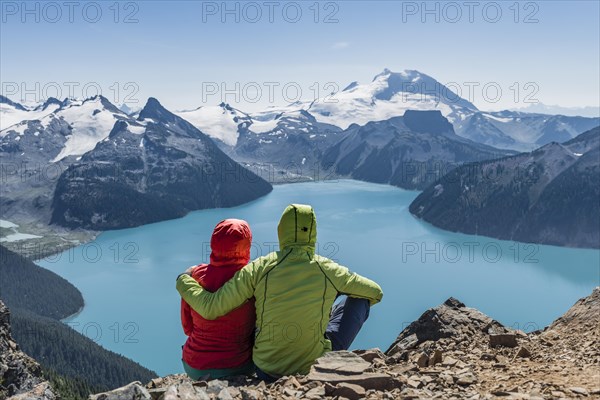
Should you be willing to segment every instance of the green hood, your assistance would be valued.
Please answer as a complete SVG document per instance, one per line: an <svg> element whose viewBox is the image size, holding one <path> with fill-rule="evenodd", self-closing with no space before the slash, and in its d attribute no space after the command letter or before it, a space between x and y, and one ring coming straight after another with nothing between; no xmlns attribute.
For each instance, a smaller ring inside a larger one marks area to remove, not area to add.
<svg viewBox="0 0 600 400"><path fill-rule="evenodd" d="M306 246L314 249L317 235L317 229L316 216L312 207L308 205L296 204L292 204L285 209L281 217L278 227L278 231L279 245L281 249L290 246Z"/></svg>

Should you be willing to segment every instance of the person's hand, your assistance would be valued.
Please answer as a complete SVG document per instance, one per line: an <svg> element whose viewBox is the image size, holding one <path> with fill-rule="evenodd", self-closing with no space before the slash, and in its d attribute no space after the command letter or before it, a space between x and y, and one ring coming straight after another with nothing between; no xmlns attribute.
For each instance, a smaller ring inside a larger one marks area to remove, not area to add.
<svg viewBox="0 0 600 400"><path fill-rule="evenodd" d="M187 275L192 276L194 269L198 266L191 266L182 273L177 276L177 280L183 275Z"/></svg>
<svg viewBox="0 0 600 400"><path fill-rule="evenodd" d="M187 269L186 269L184 273L191 275L193 274L193 272L197 266L193 265L195 266L191 266Z"/></svg>

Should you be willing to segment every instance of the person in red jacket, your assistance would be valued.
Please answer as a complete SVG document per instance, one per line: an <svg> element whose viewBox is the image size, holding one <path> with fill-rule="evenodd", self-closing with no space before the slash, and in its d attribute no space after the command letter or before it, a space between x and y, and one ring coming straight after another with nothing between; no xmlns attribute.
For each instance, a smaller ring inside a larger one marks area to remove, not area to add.
<svg viewBox="0 0 600 400"><path fill-rule="evenodd" d="M253 373L252 352L255 322L254 298L228 314L213 320L206 320L196 312L182 299L181 304L181 319L184 332L188 337L183 349L183 365L186 372L191 379L216 379L236 375ZM249 263L252 237L250 227L246 221L235 219L227 219L217 224L211 238L211 247L210 264L201 264L192 269L192 277L205 289L212 292L216 291L238 271Z"/></svg>

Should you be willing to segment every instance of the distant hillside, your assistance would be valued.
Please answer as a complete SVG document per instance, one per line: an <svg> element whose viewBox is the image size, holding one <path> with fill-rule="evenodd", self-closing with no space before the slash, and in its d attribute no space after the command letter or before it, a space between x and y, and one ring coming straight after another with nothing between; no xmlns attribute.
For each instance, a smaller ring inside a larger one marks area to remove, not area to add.
<svg viewBox="0 0 600 400"><path fill-rule="evenodd" d="M472 163L459 167L432 184L419 195L410 206L410 213L443 229L510 240L575 247L600 248L600 126L562 144L550 143L532 152L490 161Z"/></svg>
<svg viewBox="0 0 600 400"><path fill-rule="evenodd" d="M457 166L467 162L498 158L514 152L502 150L468 140L455 134L452 124L438 111L415 111L407 110L403 117L395 117L384 121L370 122L363 126L353 125L340 135L341 139L325 151L321 161L322 168L335 175L376 183L385 183L408 189L422 189Z"/></svg>
<svg viewBox="0 0 600 400"><path fill-rule="evenodd" d="M0 245L0 270L2 278L0 282L0 297L11 310L18 308L31 311L41 316L57 319L61 319L73 314L83 307L84 303L83 298L79 290L63 278L52 272L39 266Z"/></svg>
<svg viewBox="0 0 600 400"><path fill-rule="evenodd" d="M83 398L95 390L106 390L121 386L133 380L139 380L146 381L154 378L156 374L129 359L103 348L87 337L59 321L37 315L29 311L12 308L12 328L14 338L24 351L40 363L43 367L75 382L85 382L86 386L82 387L85 392L79 393Z"/></svg>
<svg viewBox="0 0 600 400"><path fill-rule="evenodd" d="M12 335L24 352L39 362L46 377L61 396L67 399L83 399L93 392L117 387L133 380L147 380L156 377L155 373L124 357L103 348L88 338L58 320L77 312L83 305L83 299L80 291L67 281L54 273L39 266L0 245L0 298L10 308L12 316Z"/></svg>

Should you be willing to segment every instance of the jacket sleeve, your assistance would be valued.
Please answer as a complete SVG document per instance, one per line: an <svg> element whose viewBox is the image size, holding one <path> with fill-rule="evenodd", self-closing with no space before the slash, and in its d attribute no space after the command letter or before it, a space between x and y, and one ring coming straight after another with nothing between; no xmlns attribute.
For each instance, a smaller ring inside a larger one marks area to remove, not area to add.
<svg viewBox="0 0 600 400"><path fill-rule="evenodd" d="M184 332L186 336L191 336L193 329L193 323L190 306L182 299L181 302L181 322Z"/></svg>
<svg viewBox="0 0 600 400"><path fill-rule="evenodd" d="M383 296L383 292L380 286L374 281L352 272L346 267L340 265L328 259L322 258L318 261L327 277L339 293L347 295L351 297L368 299L372 306L381 301Z"/></svg>
<svg viewBox="0 0 600 400"><path fill-rule="evenodd" d="M183 300L194 310L204 318L208 320L213 320L226 314L244 304L244 302L253 297L255 285L256 271L254 267L254 262L237 272L234 276L215 292L210 292L204 289L195 279L188 275L181 275L177 280L176 287Z"/></svg>

